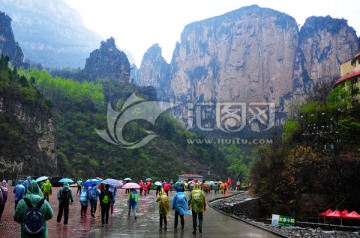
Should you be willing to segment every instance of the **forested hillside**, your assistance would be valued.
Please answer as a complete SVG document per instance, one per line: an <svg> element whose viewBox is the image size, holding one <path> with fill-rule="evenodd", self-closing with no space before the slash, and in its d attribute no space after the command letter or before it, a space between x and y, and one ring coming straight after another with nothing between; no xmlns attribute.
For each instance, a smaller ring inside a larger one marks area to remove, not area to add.
<svg viewBox="0 0 360 238"><path fill-rule="evenodd" d="M47 71L35 69L26 70L20 69L19 73L28 81L32 80L36 87L47 100L51 103L57 129L58 165L58 174L62 176L80 177L87 178L95 176L121 178L125 177L142 178L151 176L155 179L176 179L179 173L198 173L204 167L212 165L214 173L226 176L226 169L229 164L220 151L216 149L211 145L189 145L186 139L198 137L193 133L188 131L168 113L161 114L154 125L143 121L133 121L127 124L125 128L129 135L128 141L141 137L149 130L153 131L159 136L148 144L138 149L125 149L107 142L100 138L94 129L107 129L106 107L109 101L115 111L119 111L126 100L134 93L139 97L148 100L156 100L155 90L150 87L141 88L125 82L116 82L109 80L97 80L96 82L80 81L51 76Z"/></svg>

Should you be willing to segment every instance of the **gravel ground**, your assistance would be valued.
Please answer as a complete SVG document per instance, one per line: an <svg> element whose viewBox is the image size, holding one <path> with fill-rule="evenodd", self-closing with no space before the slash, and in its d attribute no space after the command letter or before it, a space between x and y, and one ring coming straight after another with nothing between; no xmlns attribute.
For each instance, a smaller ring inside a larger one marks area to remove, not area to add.
<svg viewBox="0 0 360 238"><path fill-rule="evenodd" d="M247 223L272 232L277 234L281 237L294 238L360 238L360 230L355 232L345 231L338 231L334 230L330 231L319 228L301 227L296 226L292 227L275 227L265 223L252 220L242 217L238 217L232 214L226 214ZM254 198L252 196L243 192L241 193L224 199L212 201L210 204L211 207L223 213L220 208L227 205L225 204L231 204L245 202L246 199Z"/></svg>

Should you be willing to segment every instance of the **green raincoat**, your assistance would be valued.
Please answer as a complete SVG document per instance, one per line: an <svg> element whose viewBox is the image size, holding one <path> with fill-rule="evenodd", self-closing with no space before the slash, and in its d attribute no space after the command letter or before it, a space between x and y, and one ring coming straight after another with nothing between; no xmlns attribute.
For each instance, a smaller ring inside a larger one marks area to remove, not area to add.
<svg viewBox="0 0 360 238"><path fill-rule="evenodd" d="M21 238L27 238L27 237L23 232L24 225L26 213L28 209L28 207L26 203L23 199L21 199L18 204L14 213L13 217L16 222L21 224ZM33 206L36 206L44 196L41 190L35 181L31 181L27 189L26 197L27 197ZM43 216L44 222L52 218L53 216L53 211L49 203L45 200L40 210ZM48 228L46 222L45 224L44 237L47 238L48 236Z"/></svg>
<svg viewBox="0 0 360 238"><path fill-rule="evenodd" d="M201 187L200 184L196 183L193 190L191 191L190 196L188 200L188 203L191 209L197 213L201 213L205 211L206 209L206 204L205 195L203 191L201 191Z"/></svg>
<svg viewBox="0 0 360 238"><path fill-rule="evenodd" d="M166 216L170 216L170 201L168 197L163 189L161 189L161 190L158 197L157 196L156 202L158 202L159 215L160 214L162 214Z"/></svg>

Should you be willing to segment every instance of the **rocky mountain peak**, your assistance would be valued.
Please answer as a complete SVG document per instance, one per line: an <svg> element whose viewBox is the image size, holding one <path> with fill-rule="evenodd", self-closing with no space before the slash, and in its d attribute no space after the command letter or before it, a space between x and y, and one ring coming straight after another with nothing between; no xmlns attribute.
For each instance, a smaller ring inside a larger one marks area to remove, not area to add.
<svg viewBox="0 0 360 238"><path fill-rule="evenodd" d="M90 57L86 59L84 71L89 77L93 79L100 78L107 78L119 81L128 82L130 77L130 64L128 59L125 53L116 48L114 37L113 39L112 37L103 42L102 40L100 48L95 50L90 53Z"/></svg>
<svg viewBox="0 0 360 238"><path fill-rule="evenodd" d="M24 55L19 45L15 40L11 25L11 18L4 13L0 11L0 53L5 55L9 57L10 59L11 64L15 66L19 66L23 63Z"/></svg>

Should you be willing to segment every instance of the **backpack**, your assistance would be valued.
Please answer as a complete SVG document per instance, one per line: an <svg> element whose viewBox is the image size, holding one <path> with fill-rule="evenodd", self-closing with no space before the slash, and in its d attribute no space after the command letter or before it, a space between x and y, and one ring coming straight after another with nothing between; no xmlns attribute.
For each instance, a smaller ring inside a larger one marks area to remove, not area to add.
<svg viewBox="0 0 360 238"><path fill-rule="evenodd" d="M201 191L199 190L194 190L193 194L192 195L193 203L197 205L199 205L203 204L202 195Z"/></svg>
<svg viewBox="0 0 360 238"><path fill-rule="evenodd" d="M105 193L102 200L103 204L108 204L109 202L109 198L108 194Z"/></svg>
<svg viewBox="0 0 360 238"><path fill-rule="evenodd" d="M89 199L88 198L87 190L83 189L81 192L80 197L80 201L85 202Z"/></svg>
<svg viewBox="0 0 360 238"><path fill-rule="evenodd" d="M66 187L62 189L60 196L60 200L62 200L64 202L69 202L70 196L70 189Z"/></svg>
<svg viewBox="0 0 360 238"><path fill-rule="evenodd" d="M131 193L130 197L129 202L133 203L137 202L136 201L137 194L135 192L131 192Z"/></svg>
<svg viewBox="0 0 360 238"><path fill-rule="evenodd" d="M24 199L28 207L28 209L25 216L24 230L24 234L28 237L42 237L45 228L45 224L42 213L41 214L40 209L44 202L44 199L41 199L39 203L38 203L36 207L33 206L26 196Z"/></svg>
<svg viewBox="0 0 360 238"><path fill-rule="evenodd" d="M97 200L97 189L92 189L90 190L89 199L92 200Z"/></svg>

